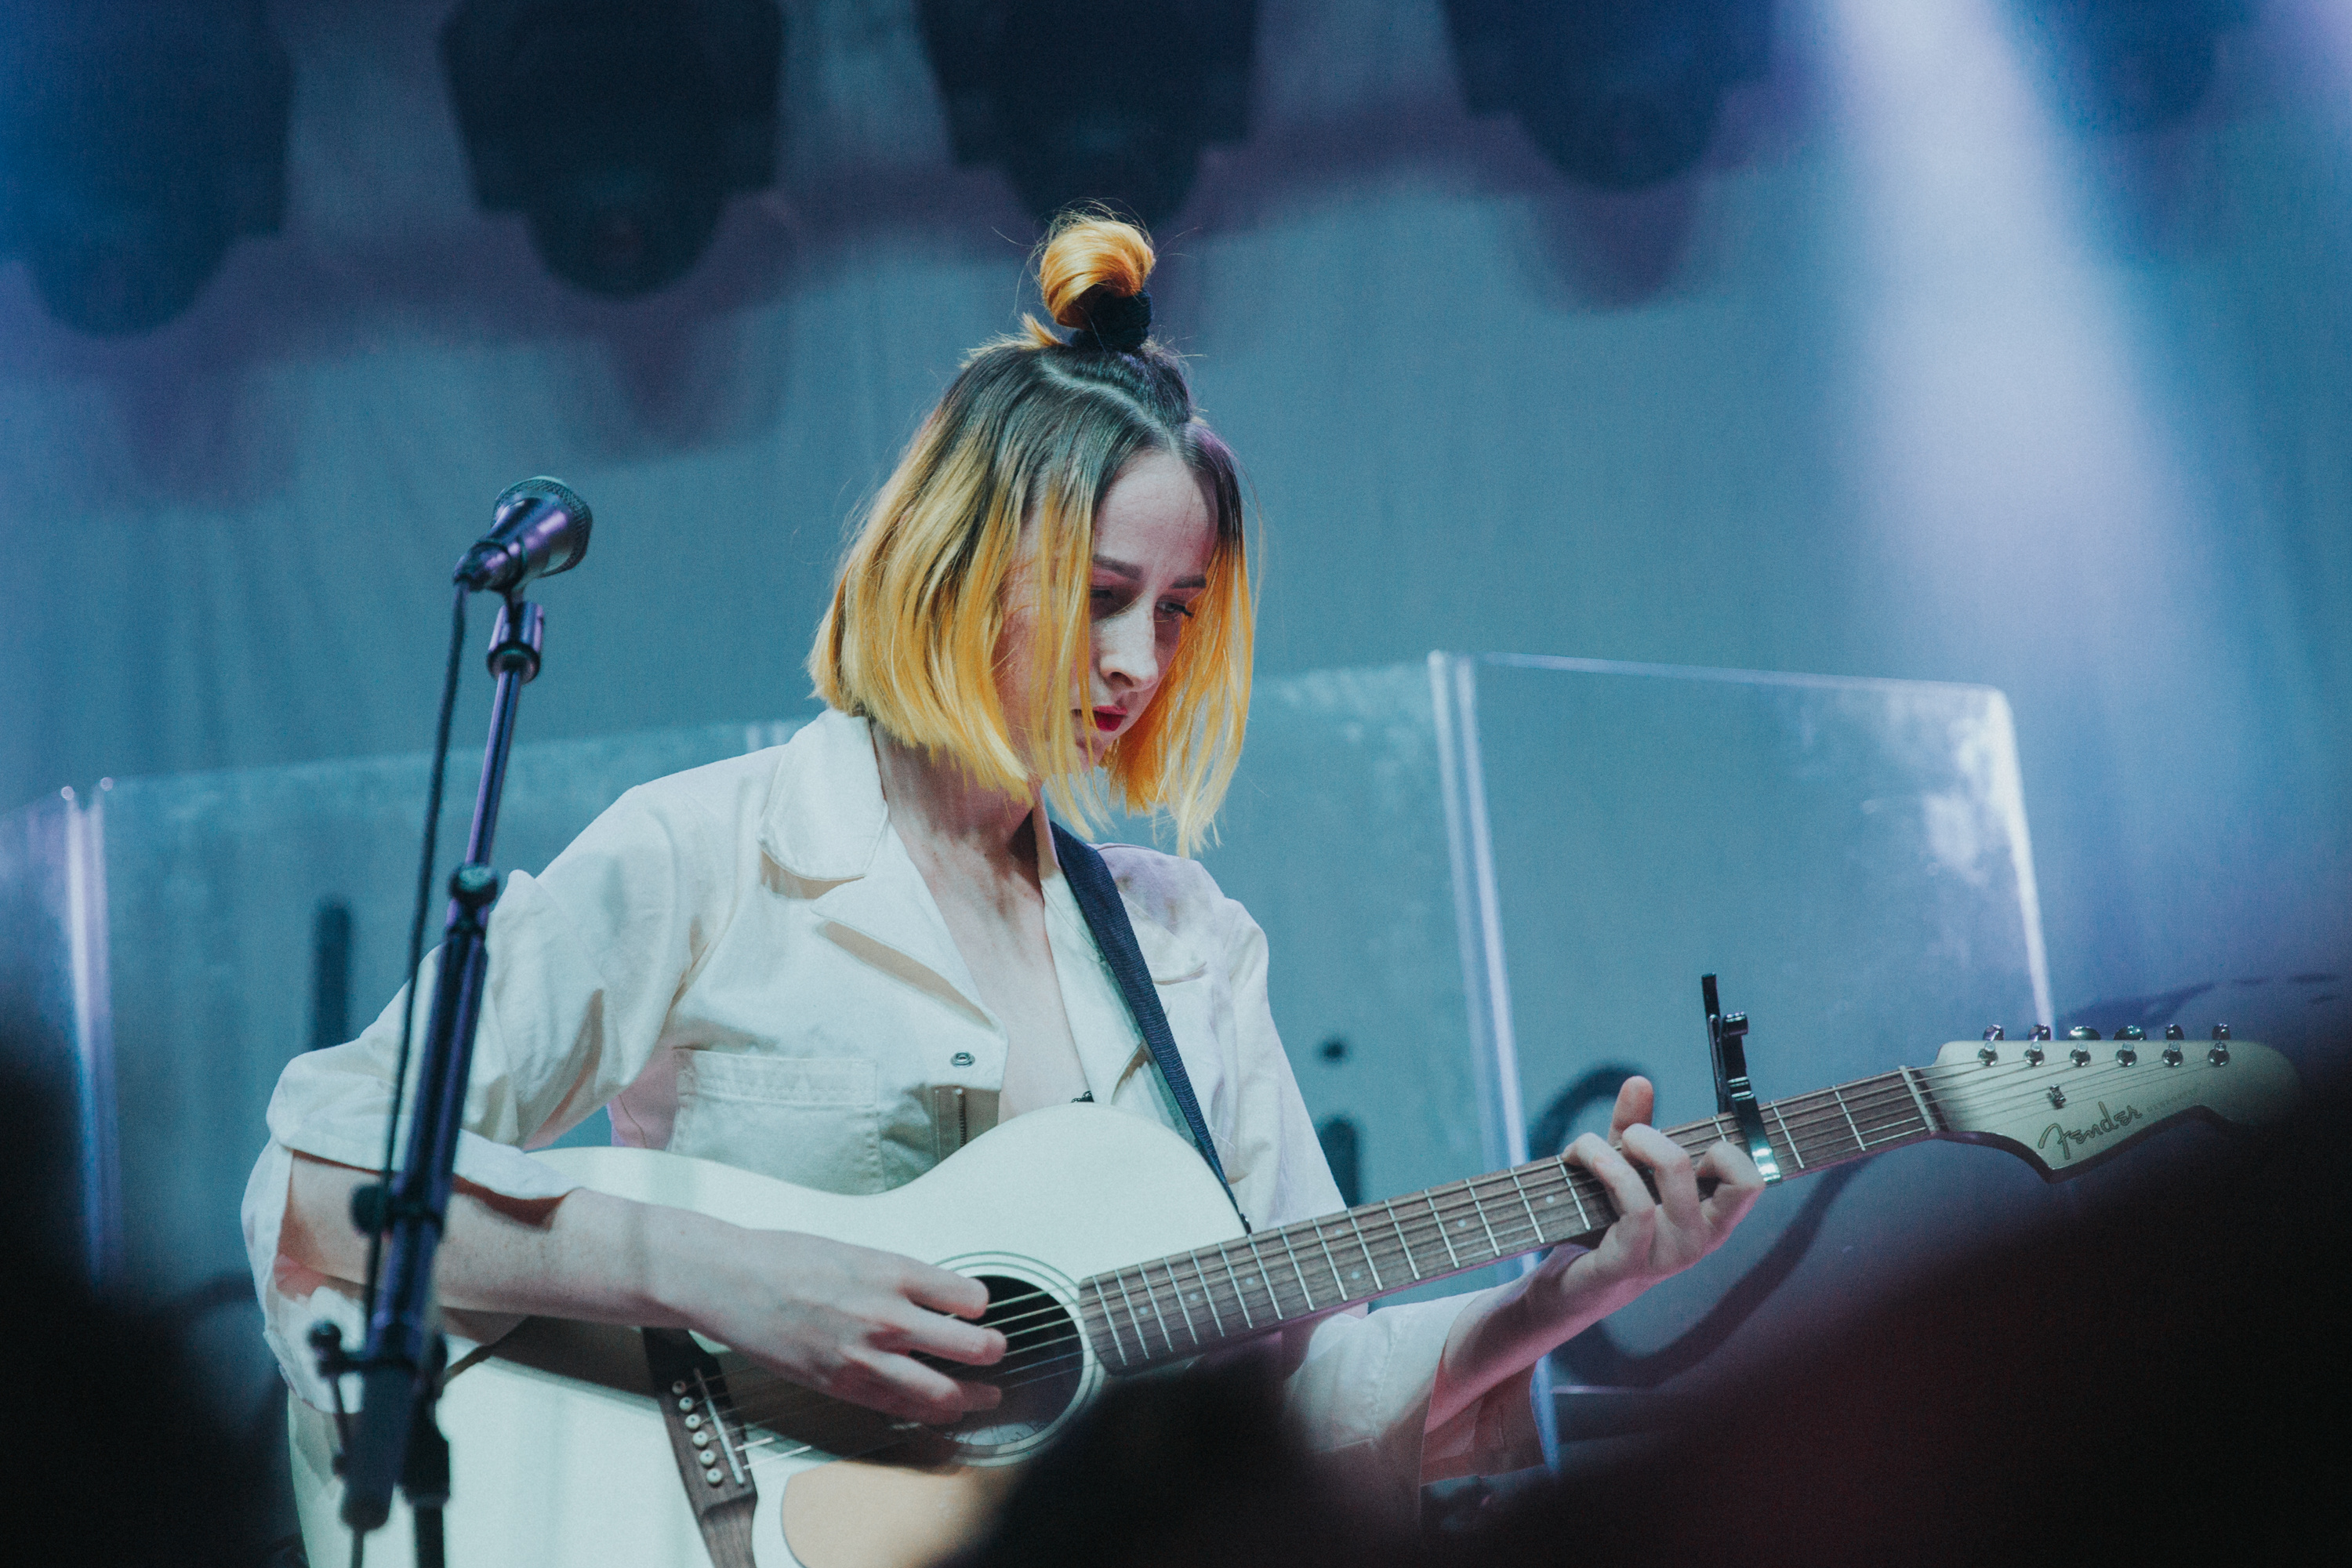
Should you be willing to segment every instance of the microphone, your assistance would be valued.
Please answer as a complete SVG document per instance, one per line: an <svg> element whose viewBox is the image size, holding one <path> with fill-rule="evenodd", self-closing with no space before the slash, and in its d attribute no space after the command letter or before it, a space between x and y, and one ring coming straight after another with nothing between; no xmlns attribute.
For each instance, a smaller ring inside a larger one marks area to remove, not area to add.
<svg viewBox="0 0 2352 1568"><path fill-rule="evenodd" d="M467 552L453 573L453 581L473 592L492 591L509 595L534 578L559 574L578 564L587 552L593 520L589 507L561 480L541 475L520 481L502 492L495 505L493 528Z"/></svg>

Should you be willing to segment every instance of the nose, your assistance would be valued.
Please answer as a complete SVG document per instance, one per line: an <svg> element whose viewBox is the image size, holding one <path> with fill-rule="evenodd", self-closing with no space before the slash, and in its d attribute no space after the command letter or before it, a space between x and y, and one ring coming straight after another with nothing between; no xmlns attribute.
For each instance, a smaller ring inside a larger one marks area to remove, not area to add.
<svg viewBox="0 0 2352 1568"><path fill-rule="evenodd" d="M1122 692L1150 689L1160 678L1160 664L1154 626L1148 601L1140 597L1135 605L1094 623L1095 662L1098 674L1114 690Z"/></svg>

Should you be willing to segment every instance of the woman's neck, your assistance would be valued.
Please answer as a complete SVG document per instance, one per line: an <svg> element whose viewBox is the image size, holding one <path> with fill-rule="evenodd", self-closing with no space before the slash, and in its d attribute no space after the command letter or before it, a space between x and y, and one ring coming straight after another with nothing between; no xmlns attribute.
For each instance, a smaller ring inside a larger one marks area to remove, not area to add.
<svg viewBox="0 0 2352 1568"><path fill-rule="evenodd" d="M1010 859L1034 868L1038 855L1030 826L1036 802L1034 796L1014 796L980 784L950 759L900 743L877 726L871 726L883 795L901 837L915 835L941 848L976 854L989 860Z"/></svg>

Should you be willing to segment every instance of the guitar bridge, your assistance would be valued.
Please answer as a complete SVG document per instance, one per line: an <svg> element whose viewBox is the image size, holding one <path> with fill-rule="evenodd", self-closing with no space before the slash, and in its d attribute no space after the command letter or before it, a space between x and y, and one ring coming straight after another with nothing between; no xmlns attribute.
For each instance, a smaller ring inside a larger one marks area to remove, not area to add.
<svg viewBox="0 0 2352 1568"><path fill-rule="evenodd" d="M725 1378L719 1363L688 1334L679 1330L642 1330L647 1367L686 1491L714 1568L754 1568L752 1527L758 1495L740 1426L732 1421Z"/></svg>

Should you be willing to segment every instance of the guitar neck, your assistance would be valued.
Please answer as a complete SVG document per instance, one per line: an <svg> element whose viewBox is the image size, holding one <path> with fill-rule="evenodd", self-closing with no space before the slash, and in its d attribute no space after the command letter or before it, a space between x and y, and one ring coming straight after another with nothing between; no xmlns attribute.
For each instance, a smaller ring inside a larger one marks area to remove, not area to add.
<svg viewBox="0 0 2352 1568"><path fill-rule="evenodd" d="M1229 1342L1543 1248L1594 1242L1618 1215L1598 1179L1558 1156L1096 1276L1080 1286L1086 1329L1107 1369L1124 1373L1188 1358ZM1898 1069L1761 1106L1767 1137L1785 1175L1807 1174L1947 1131L1927 1080L1911 1068ZM1666 1135L1692 1155L1737 1133L1727 1112L1668 1130Z"/></svg>

